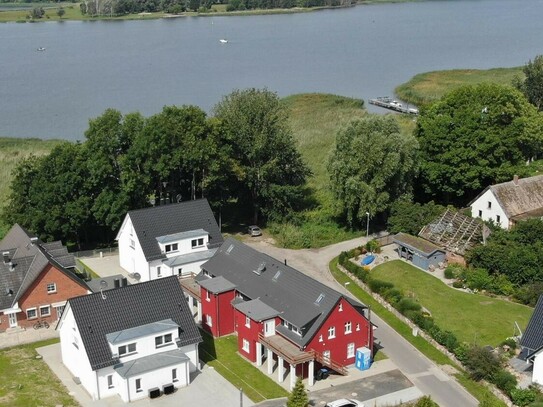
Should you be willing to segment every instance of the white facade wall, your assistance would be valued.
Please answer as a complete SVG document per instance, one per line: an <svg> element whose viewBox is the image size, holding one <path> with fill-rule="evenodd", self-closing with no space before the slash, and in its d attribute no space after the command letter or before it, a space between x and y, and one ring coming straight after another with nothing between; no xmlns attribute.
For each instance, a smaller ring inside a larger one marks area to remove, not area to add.
<svg viewBox="0 0 543 407"><path fill-rule="evenodd" d="M113 365L102 369L99 369L96 373L99 390L100 399L118 395L120 390L125 386L125 380L118 375L113 368ZM108 377L110 375L112 376L113 386L112 388L109 388L108 383Z"/></svg>
<svg viewBox="0 0 543 407"><path fill-rule="evenodd" d="M191 373L196 371L199 370L199 361L198 344L192 344L180 348L181 351L190 359L189 372Z"/></svg>
<svg viewBox="0 0 543 407"><path fill-rule="evenodd" d="M135 232L129 216L127 215L118 235L119 258L120 266L129 273L134 273L136 272L140 274L142 282L150 280L149 266Z"/></svg>
<svg viewBox="0 0 543 407"><path fill-rule="evenodd" d="M92 369L76 323L70 307L68 306L64 313L63 318L58 328L60 334L62 361L74 377L78 377L81 383L93 400L99 400L99 394L96 374Z"/></svg>
<svg viewBox="0 0 543 407"><path fill-rule="evenodd" d="M542 385L543 385L543 352L541 352L535 357L533 365L532 382Z"/></svg>
<svg viewBox="0 0 543 407"><path fill-rule="evenodd" d="M471 206L471 211L472 217L476 218L478 217L486 221L492 221L504 229L510 229L510 222L502 207L501 207L492 191L489 189L479 197Z"/></svg>

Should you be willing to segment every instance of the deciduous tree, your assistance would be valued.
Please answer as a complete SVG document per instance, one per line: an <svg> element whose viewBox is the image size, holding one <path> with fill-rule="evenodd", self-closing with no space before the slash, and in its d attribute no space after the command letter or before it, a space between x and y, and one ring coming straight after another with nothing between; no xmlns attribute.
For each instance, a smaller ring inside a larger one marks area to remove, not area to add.
<svg viewBox="0 0 543 407"><path fill-rule="evenodd" d="M531 60L524 66L523 71L525 75L525 79L516 78L513 82L514 86L518 89L525 95L529 102L533 104L539 111L543 111L543 55L537 55L532 62Z"/></svg>
<svg viewBox="0 0 543 407"><path fill-rule="evenodd" d="M451 92L439 101L421 112L415 133L419 141L422 155L421 172L421 199L435 199L439 203L452 203L464 205L485 187L489 185L511 179L515 173L523 174L528 171L524 165L529 160L540 155L542 151L543 121L537 111L524 97L520 92L510 87L493 84L483 84L474 86L465 86Z"/></svg>
<svg viewBox="0 0 543 407"><path fill-rule="evenodd" d="M336 138L336 146L329 160L328 167L332 190L338 203L339 208L351 226L362 223L366 218L366 212L370 213L372 217L385 212L396 199L403 198L409 199L411 195L413 179L416 173L417 167L418 143L413 136L400 134L400 128L396 120L391 116L377 116L351 122L345 129L339 132Z"/></svg>
<svg viewBox="0 0 543 407"><path fill-rule="evenodd" d="M269 217L279 217L287 213L302 201L304 184L310 172L296 148L291 131L287 124L287 113L276 94L266 89L235 90L214 107L214 111L217 118L222 121L225 131L225 140L232 150L232 157L235 162L233 171L236 175L240 186L240 200L247 200L251 204L253 211L253 222L258 224L259 214Z"/></svg>

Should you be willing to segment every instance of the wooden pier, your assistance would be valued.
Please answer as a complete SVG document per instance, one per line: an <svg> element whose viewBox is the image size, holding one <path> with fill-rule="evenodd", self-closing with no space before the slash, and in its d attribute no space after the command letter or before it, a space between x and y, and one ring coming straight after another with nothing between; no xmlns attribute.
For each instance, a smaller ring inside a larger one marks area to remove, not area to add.
<svg viewBox="0 0 543 407"><path fill-rule="evenodd" d="M418 109L414 108L406 107L397 101L389 97L377 97L379 98L369 99L369 103L384 108L406 114L418 115L419 113Z"/></svg>

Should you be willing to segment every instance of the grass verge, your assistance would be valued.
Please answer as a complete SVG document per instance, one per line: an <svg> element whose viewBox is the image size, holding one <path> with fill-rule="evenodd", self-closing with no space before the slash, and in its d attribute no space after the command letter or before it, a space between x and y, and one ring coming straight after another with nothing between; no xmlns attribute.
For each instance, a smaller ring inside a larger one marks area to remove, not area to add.
<svg viewBox="0 0 543 407"><path fill-rule="evenodd" d="M201 331L202 335L203 341L200 345L200 359L205 363L211 366L227 380L236 387L243 389L244 394L251 399L255 403L274 398L286 397L290 394L275 382L250 363L242 358L237 351L237 337L232 335L220 338L213 338L207 332Z"/></svg>
<svg viewBox="0 0 543 407"><path fill-rule="evenodd" d="M347 282L351 283L347 287L350 292L361 301L370 307L382 319L423 354L434 362L440 365L450 365L458 369L458 368L451 360L420 336L414 337L410 327L403 322L379 303L368 293L358 286L355 281L338 269L338 256L329 263L329 269L336 280L343 285ZM493 395L486 386L470 379L465 372L461 371L455 375L461 385L476 398L480 401L489 401L493 407L504 407L507 405Z"/></svg>
<svg viewBox="0 0 543 407"><path fill-rule="evenodd" d="M35 406L52 407L60 405L65 406L78 406L77 402L69 395L66 389L42 359L36 359L37 353L36 348L59 342L58 338L47 340L0 350L0 394L0 405L15 407L31 407Z"/></svg>
<svg viewBox="0 0 543 407"><path fill-rule="evenodd" d="M399 260L395 260L376 266L370 273L372 278L390 282L407 296L414 299L430 312L436 323L441 329L453 332L460 341L485 345L497 346L505 339L515 334L515 321L521 326L526 326L533 312L532 308L500 299L477 294L472 294L460 291L445 285L442 281L427 273L411 265Z"/></svg>
<svg viewBox="0 0 543 407"><path fill-rule="evenodd" d="M511 85L515 76L524 77L522 67L514 67L512 68L498 68L486 70L477 70L471 69L455 70L435 71L418 74L406 83L402 84L395 88L395 94L401 99L409 103L421 106L437 101L444 95L452 90L464 85L477 84L485 82L490 82L505 85Z"/></svg>

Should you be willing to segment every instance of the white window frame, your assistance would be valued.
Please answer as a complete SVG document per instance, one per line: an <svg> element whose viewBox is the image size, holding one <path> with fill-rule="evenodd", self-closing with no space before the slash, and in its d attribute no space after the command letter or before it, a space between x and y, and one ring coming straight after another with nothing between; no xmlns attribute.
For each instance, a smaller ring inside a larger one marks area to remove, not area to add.
<svg viewBox="0 0 543 407"><path fill-rule="evenodd" d="M172 382L174 382L174 383L179 381L178 377L177 376L177 368L173 368L172 371Z"/></svg>
<svg viewBox="0 0 543 407"><path fill-rule="evenodd" d="M351 321L347 321L345 324L345 334L349 334L352 333L352 325Z"/></svg>
<svg viewBox="0 0 543 407"><path fill-rule="evenodd" d="M246 339L241 340L243 341L242 349L247 353L250 353L250 342Z"/></svg>
<svg viewBox="0 0 543 407"><path fill-rule="evenodd" d="M157 269L157 277L161 277L162 275L161 266L157 266L156 271Z"/></svg>
<svg viewBox="0 0 543 407"><path fill-rule="evenodd" d="M170 345L173 343L173 337L172 333L167 334L158 336L155 337L155 347L158 348Z"/></svg>
<svg viewBox="0 0 543 407"><path fill-rule="evenodd" d="M198 238L196 239L192 239L191 242L191 248L193 249L203 247L205 243L204 240L204 238Z"/></svg>
<svg viewBox="0 0 543 407"><path fill-rule="evenodd" d="M356 331L360 331L360 325L358 322L356 325Z"/></svg>
<svg viewBox="0 0 543 407"><path fill-rule="evenodd" d="M207 314L206 317L206 325L210 327L214 326L212 324L212 319L211 315Z"/></svg>
<svg viewBox="0 0 543 407"><path fill-rule="evenodd" d="M136 380L135 378L135 384L136 392L142 392L143 390L141 384L141 378L137 378Z"/></svg>
<svg viewBox="0 0 543 407"><path fill-rule="evenodd" d="M340 303L338 308L339 312L342 312L343 311L343 307L342 303Z"/></svg>
<svg viewBox="0 0 543 407"><path fill-rule="evenodd" d="M351 358L355 357L355 343L353 342L354 343L349 343L347 346L347 358Z"/></svg>
<svg viewBox="0 0 543 407"><path fill-rule="evenodd" d="M108 389L110 389L114 388L113 379L113 375L108 375L107 378L107 383Z"/></svg>
<svg viewBox="0 0 543 407"><path fill-rule="evenodd" d="M251 321L249 317L247 315L245 321L245 326L248 328L250 328L251 324Z"/></svg>
<svg viewBox="0 0 543 407"><path fill-rule="evenodd" d="M332 339L336 337L335 332L335 326L332 326L328 328L328 339Z"/></svg>
<svg viewBox="0 0 543 407"><path fill-rule="evenodd" d="M129 239L129 246L133 249L135 249L135 243L134 239L130 238Z"/></svg>
<svg viewBox="0 0 543 407"><path fill-rule="evenodd" d="M169 244L165 245L165 252L167 253L174 252L178 251L178 243L171 243L173 244Z"/></svg>
<svg viewBox="0 0 543 407"><path fill-rule="evenodd" d="M53 283L48 283L46 289L48 294L52 294L57 292L57 288L56 283L52 282Z"/></svg>
<svg viewBox="0 0 543 407"><path fill-rule="evenodd" d="M205 298L207 302L210 302L210 293L207 289L206 292L206 294Z"/></svg>
<svg viewBox="0 0 543 407"><path fill-rule="evenodd" d="M496 221L499 225L501 220L501 219L500 215L496 215Z"/></svg>
<svg viewBox="0 0 543 407"><path fill-rule="evenodd" d="M122 357L129 355L137 353L137 347L135 342L131 343L124 345L118 347L118 353L119 357L124 356ZM123 349L124 347L124 352L122 351Z"/></svg>
<svg viewBox="0 0 543 407"><path fill-rule="evenodd" d="M49 305L43 305L45 306L40 306L39 309L40 317L44 317L51 316L51 306ZM47 309L47 313L44 313L43 310Z"/></svg>
<svg viewBox="0 0 543 407"><path fill-rule="evenodd" d="M26 310L27 319L29 320L38 318L38 312L36 307L32 307L27 309ZM34 316L30 316L29 314L29 310L31 313L32 311L34 312Z"/></svg>

